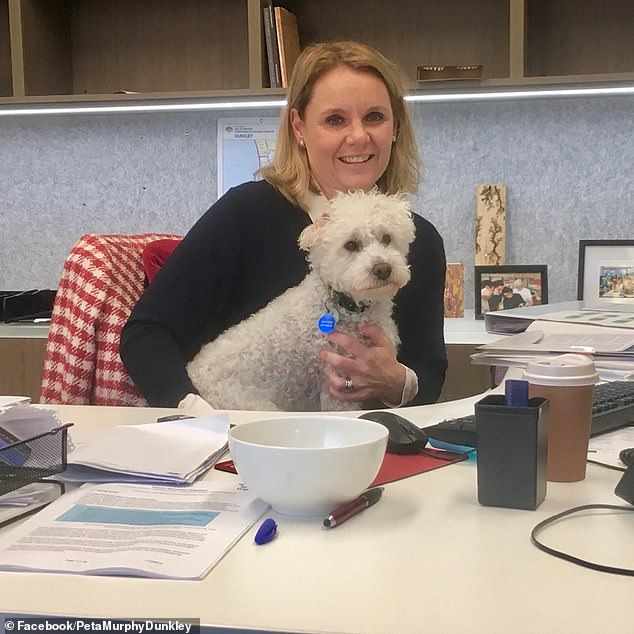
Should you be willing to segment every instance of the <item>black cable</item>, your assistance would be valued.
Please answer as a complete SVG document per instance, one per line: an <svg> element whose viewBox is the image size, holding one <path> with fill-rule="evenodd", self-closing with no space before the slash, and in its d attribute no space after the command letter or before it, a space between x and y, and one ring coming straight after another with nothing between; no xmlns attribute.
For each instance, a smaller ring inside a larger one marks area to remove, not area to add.
<svg viewBox="0 0 634 634"><path fill-rule="evenodd" d="M550 517L537 524L531 531L531 542L539 549L551 555L571 562L584 567L603 572L628 576L634 576L634 569L622 568L599 564L582 559L570 554L549 547L537 540L537 535L542 529L556 521L572 514L588 510L599 509L625 511L631 512L634 511L634 506L630 507L617 505L601 504L589 504L575 507Z"/></svg>

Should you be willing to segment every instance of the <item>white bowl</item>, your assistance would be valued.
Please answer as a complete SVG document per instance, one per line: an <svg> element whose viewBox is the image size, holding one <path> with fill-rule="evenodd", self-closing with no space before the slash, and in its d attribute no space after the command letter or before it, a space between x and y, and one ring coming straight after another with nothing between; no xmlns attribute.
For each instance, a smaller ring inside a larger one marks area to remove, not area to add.
<svg viewBox="0 0 634 634"><path fill-rule="evenodd" d="M270 418L239 425L230 429L228 438L231 455L242 481L260 498L271 505L274 510L287 515L306 516L327 514L339 505L355 498L369 486L379 471L386 449L388 432L385 426L369 420L336 416L313 415Z"/></svg>

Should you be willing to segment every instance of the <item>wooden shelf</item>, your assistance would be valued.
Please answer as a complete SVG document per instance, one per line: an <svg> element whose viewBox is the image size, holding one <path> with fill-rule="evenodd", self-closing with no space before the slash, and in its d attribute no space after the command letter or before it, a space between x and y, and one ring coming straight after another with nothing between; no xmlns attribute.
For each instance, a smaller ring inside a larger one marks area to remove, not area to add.
<svg viewBox="0 0 634 634"><path fill-rule="evenodd" d="M24 95L17 96L84 94L110 94L122 91L157 92L249 89L249 66L247 0L227 2L223 0L122 0L77 0L70 3L65 0L9 0L20 15L23 57Z"/></svg>
<svg viewBox="0 0 634 634"><path fill-rule="evenodd" d="M11 52L8 5L8 0L0 0L0 97L6 97L12 95L12 73Z"/></svg>
<svg viewBox="0 0 634 634"><path fill-rule="evenodd" d="M357 39L375 47L401 66L410 81L416 80L417 66L446 64L461 65L484 64L483 78L509 77L509 0L452 0L452 2L415 0L407 2L386 2L382 0L367 0L361 5L353 0L292 0L285 3L297 15L300 37L302 45L318 41L337 39Z"/></svg>
<svg viewBox="0 0 634 634"><path fill-rule="evenodd" d="M262 0L30 0L0 0L0 104L102 101L155 100L195 98L265 97L282 95L283 91L266 89L266 59L262 29ZM466 89L581 83L613 83L634 80L634 3L629 0L457 0L396 0L390 3L380 0L287 0L278 2L297 14L301 44L334 39L359 39L379 49L403 68L413 91L458 91ZM417 66L426 64L483 65L483 82L415 83Z"/></svg>

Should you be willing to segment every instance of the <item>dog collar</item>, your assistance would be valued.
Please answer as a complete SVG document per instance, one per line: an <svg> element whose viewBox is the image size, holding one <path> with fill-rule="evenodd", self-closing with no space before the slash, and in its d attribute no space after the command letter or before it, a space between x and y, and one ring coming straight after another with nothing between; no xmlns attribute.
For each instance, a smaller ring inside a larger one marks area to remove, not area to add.
<svg viewBox="0 0 634 634"><path fill-rule="evenodd" d="M370 306L370 302L361 302L357 303L352 297L346 294L330 289L330 293L333 303L337 306L354 313L362 313Z"/></svg>

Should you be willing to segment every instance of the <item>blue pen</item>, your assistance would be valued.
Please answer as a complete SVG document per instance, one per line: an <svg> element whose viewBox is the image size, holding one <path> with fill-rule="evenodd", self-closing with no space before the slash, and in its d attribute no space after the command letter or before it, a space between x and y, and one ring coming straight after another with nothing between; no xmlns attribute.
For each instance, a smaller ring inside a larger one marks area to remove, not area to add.
<svg viewBox="0 0 634 634"><path fill-rule="evenodd" d="M257 531L255 536L254 541L256 545L262 545L267 543L274 539L277 533L277 525L275 521L271 518L267 518L260 526Z"/></svg>

